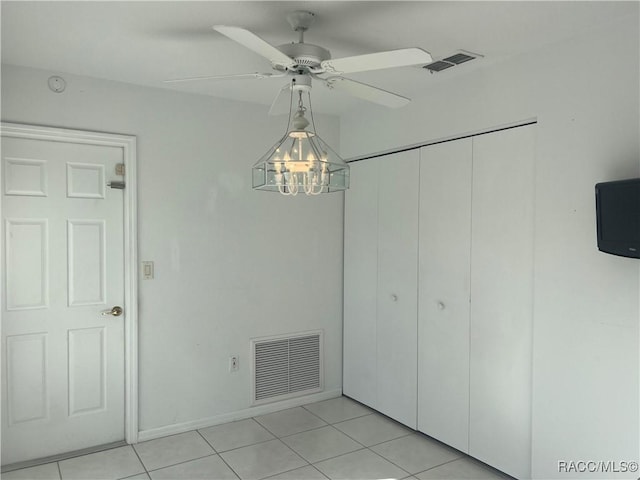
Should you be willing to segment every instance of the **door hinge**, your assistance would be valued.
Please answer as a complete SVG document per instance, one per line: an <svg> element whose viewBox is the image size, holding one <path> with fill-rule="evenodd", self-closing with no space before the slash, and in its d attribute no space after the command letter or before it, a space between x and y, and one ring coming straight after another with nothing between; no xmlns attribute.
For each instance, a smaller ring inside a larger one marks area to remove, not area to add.
<svg viewBox="0 0 640 480"><path fill-rule="evenodd" d="M124 181L112 181L108 183L107 182L107 186L114 189L124 189L125 187L126 186Z"/></svg>

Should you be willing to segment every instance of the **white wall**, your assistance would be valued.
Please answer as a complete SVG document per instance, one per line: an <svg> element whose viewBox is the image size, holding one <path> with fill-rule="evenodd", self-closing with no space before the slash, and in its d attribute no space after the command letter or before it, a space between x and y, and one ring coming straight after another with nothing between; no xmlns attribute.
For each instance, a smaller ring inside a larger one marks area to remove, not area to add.
<svg viewBox="0 0 640 480"><path fill-rule="evenodd" d="M284 133L286 117L268 118L267 107L63 74L69 85L63 94L51 93L46 80L53 72L2 65L2 121L137 135L138 143L139 259L155 261L155 280L140 281L140 427L142 431L170 432L159 427L205 421L250 407L249 339L255 337L318 329L325 329L325 388L335 392L341 388L342 308L342 254L343 194L289 198L273 193L251 191L251 166ZM338 120L331 117L318 117L318 130L330 144L338 144ZM240 372L228 374L228 355L240 354Z"/></svg>
<svg viewBox="0 0 640 480"><path fill-rule="evenodd" d="M431 86L423 98L415 99L409 107L391 113L374 108L341 118L341 151L346 158L482 130L537 117L536 197L535 210L533 409L533 476L540 479L583 477L590 475L558 473L558 460L630 461L639 459L639 379L640 261L597 252L595 228L594 187L595 182L640 176L639 70L639 19L638 14L584 37L560 44ZM615 478L637 478L637 474L626 473ZM614 477L597 473L592 478Z"/></svg>

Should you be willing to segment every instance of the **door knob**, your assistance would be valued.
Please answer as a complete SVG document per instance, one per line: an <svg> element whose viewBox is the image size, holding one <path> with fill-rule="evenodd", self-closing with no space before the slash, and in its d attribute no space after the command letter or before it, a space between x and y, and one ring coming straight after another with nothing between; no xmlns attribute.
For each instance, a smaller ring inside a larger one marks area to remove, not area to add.
<svg viewBox="0 0 640 480"><path fill-rule="evenodd" d="M102 312L102 315L105 316L105 315L120 316L122 315L123 311L122 307L118 306L114 306L111 310L107 310Z"/></svg>
<svg viewBox="0 0 640 480"><path fill-rule="evenodd" d="M391 299L393 302L397 302L398 300L398 296L395 294L393 294L391 295Z"/></svg>

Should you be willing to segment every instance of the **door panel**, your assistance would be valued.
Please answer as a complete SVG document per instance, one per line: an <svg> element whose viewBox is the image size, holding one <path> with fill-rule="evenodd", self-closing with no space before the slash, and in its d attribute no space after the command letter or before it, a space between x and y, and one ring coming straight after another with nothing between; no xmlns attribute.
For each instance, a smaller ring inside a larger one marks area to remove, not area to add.
<svg viewBox="0 0 640 480"><path fill-rule="evenodd" d="M378 211L378 238L377 353L378 357L377 410L412 428L416 428L417 376L417 283L419 154L418 149L383 157L379 166Z"/></svg>
<svg viewBox="0 0 640 480"><path fill-rule="evenodd" d="M4 370L2 377L2 462L6 464L52 455L124 439L124 317L102 316L102 312L124 302L123 267L123 191L106 188L107 181L122 179L115 176L115 165L123 162L123 148L11 137L2 137L3 194L2 207L4 232L2 345Z"/></svg>
<svg viewBox="0 0 640 480"><path fill-rule="evenodd" d="M68 335L69 363L69 415L72 416L85 413L103 411L106 407L106 344L105 327L94 327L69 330Z"/></svg>
<svg viewBox="0 0 640 480"><path fill-rule="evenodd" d="M374 160L351 163L351 185L345 196L344 267L344 314L343 393L374 408L377 402L377 344L376 319L377 279L378 181L378 168L379 160Z"/></svg>
<svg viewBox="0 0 640 480"><path fill-rule="evenodd" d="M47 334L41 333L8 336L6 342L6 360L7 382L9 395L6 402L8 411L7 416L7 425L12 426L27 422L47 419L49 411L48 407L47 364Z"/></svg>
<svg viewBox="0 0 640 480"><path fill-rule="evenodd" d="M412 151L351 164L351 187L345 197L345 247L344 370L343 389L344 393L413 428L416 426L416 401L417 256L417 215L418 203L419 153Z"/></svg>
<svg viewBox="0 0 640 480"><path fill-rule="evenodd" d="M418 429L423 432L464 452L468 452L469 424L469 298L470 292L472 139L463 139L422 148L420 164L420 184L419 317L418 332L419 342L418 365Z"/></svg>
<svg viewBox="0 0 640 480"><path fill-rule="evenodd" d="M48 283L48 224L47 219L22 219L6 218L5 223L5 250L6 264L5 268L6 282L6 309L12 311L31 309L46 308L49 302Z"/></svg>
<svg viewBox="0 0 640 480"><path fill-rule="evenodd" d="M472 230L470 392L470 433L469 454L517 478L530 478L532 369L533 223L535 126L531 125L475 137L473 147L473 211Z"/></svg>

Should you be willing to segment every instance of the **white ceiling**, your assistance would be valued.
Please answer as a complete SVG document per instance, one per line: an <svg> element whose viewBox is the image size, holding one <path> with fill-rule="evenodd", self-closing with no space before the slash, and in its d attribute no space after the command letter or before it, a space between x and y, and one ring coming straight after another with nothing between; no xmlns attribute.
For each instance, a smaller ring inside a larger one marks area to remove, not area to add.
<svg viewBox="0 0 640 480"><path fill-rule="evenodd" d="M306 42L320 45L330 50L333 58L415 46L428 50L436 60L463 49L481 54L485 57L433 76L419 66L354 74L350 77L415 99L437 83L516 55L584 33L624 16L638 14L635 2L589 1L496 2L420 1L322 1L314 2L226 1L97 2L89 1L11 1L1 0L2 63L41 68L60 74L71 73L154 87L167 88L269 105L286 79L213 81L179 84L162 84L163 79L209 75L271 71L268 61L210 29L213 24L235 25L247 28L274 45L297 41L297 34L290 29L285 17L292 10L310 10L317 14L317 20L305 37ZM315 111L338 114L362 105L363 101L316 85L312 94Z"/></svg>

